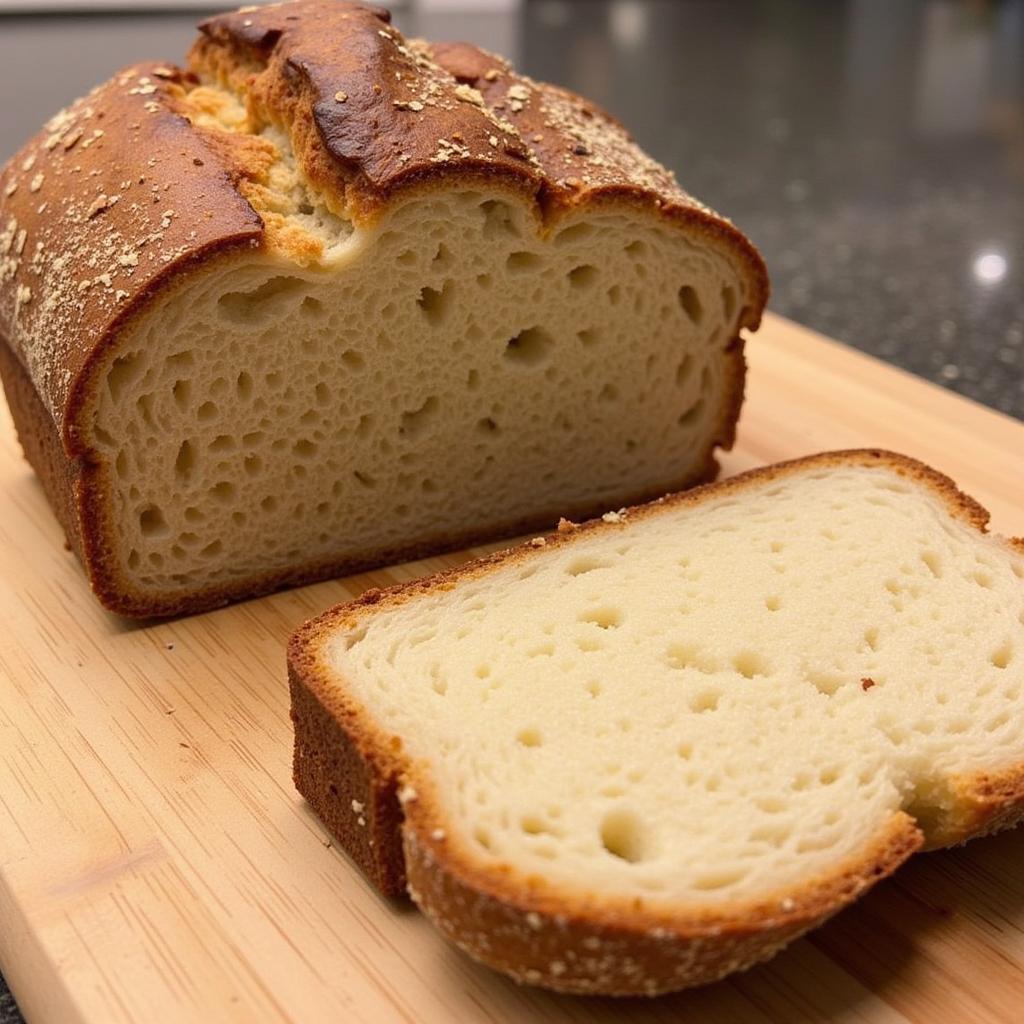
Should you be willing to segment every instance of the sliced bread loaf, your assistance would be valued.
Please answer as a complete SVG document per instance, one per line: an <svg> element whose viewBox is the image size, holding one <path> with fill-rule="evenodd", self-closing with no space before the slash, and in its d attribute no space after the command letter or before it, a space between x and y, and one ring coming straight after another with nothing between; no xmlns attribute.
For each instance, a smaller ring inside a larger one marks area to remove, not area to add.
<svg viewBox="0 0 1024 1024"><path fill-rule="evenodd" d="M765 958L857 897L921 847L951 844L1016 823L1024 810L1024 545L984 533L988 514L943 476L908 458L877 451L822 454L616 513L446 573L340 606L300 628L290 643L296 784L347 850L385 893L407 890L443 933L476 958L521 980L571 992L651 994L710 981Z"/></svg>
<svg viewBox="0 0 1024 1024"><path fill-rule="evenodd" d="M681 190L670 173L644 154L615 120L578 95L519 76L508 62L471 46L405 40L381 9L331 0L303 0L215 17L204 24L186 70L157 63L130 67L53 119L0 173L0 371L22 443L101 601L118 613L141 616L190 612L279 587L547 525L560 512L582 516L709 478L716 446L731 446L743 392L742 330L757 327L768 290L764 264L742 233Z"/></svg>

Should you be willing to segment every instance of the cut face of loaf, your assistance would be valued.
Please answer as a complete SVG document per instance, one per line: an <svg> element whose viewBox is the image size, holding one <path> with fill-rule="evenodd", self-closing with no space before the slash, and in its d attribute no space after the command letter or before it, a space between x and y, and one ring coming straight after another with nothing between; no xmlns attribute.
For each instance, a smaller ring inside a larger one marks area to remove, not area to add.
<svg viewBox="0 0 1024 1024"><path fill-rule="evenodd" d="M91 425L110 500L111 557L129 590L156 602L289 573L297 567L364 565L555 519L563 509L600 509L624 496L647 495L706 476L710 446L729 432L741 382L733 342L745 286L727 259L656 218L611 210L578 217L547 232L523 205L498 194L460 191L428 196L404 205L371 227L333 238L329 264L311 270L263 257L232 261L161 303L119 347L100 382Z"/></svg>
<svg viewBox="0 0 1024 1024"><path fill-rule="evenodd" d="M768 469L562 532L560 536L330 611L295 634L291 654L297 785L359 863L389 892L404 885L443 932L473 956L522 980L574 992L650 994L708 981L761 960L856 897L922 845L951 844L1016 822L1024 808L1024 551L1019 543L984 534L987 514L940 475L906 458L876 451L822 455Z"/></svg>

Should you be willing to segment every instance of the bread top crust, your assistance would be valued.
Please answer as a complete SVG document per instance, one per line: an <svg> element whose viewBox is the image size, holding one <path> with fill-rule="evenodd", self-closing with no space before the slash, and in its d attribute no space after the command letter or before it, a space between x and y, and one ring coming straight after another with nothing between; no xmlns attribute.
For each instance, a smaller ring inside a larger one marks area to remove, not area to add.
<svg viewBox="0 0 1024 1024"><path fill-rule="evenodd" d="M102 344L169 278L209 252L258 246L262 235L262 221L238 191L238 165L211 134L192 126L183 112L188 76L176 69L151 63L130 67L50 119L42 131L16 154L0 172L0 332L26 364L37 390L59 426L67 420L74 383Z"/></svg>
<svg viewBox="0 0 1024 1024"><path fill-rule="evenodd" d="M623 127L602 109L571 92L518 75L507 61L466 43L431 43L403 38L382 8L330 0L306 1L231 13L205 20L190 59L193 67L233 85L267 120L290 124L309 119L316 136L297 153L309 178L336 191L340 206L356 220L389 199L394 192L415 182L481 171L539 199L543 207L574 206L600 192L614 192L709 211L679 188L672 174L638 148Z"/></svg>
<svg viewBox="0 0 1024 1024"><path fill-rule="evenodd" d="M584 206L610 205L667 218L729 253L748 281L748 297L739 325L755 329L768 296L767 272L759 254L741 232L680 189L670 172L645 155L613 117L571 92L517 75L506 61L468 44L431 44L403 39L382 9L334 0L300 0L206 20L189 59L194 73L151 63L130 67L60 113L0 171L0 333L20 356L60 431L70 458L85 454L76 419L91 393L89 371L132 319L145 312L157 295L214 256L271 245L274 233L257 197L275 148L252 129L272 125L289 136L299 170L336 213L359 225L369 223L419 189L480 186L507 191L532 204L541 230ZM189 97L200 77L245 98L249 130L219 130Z"/></svg>

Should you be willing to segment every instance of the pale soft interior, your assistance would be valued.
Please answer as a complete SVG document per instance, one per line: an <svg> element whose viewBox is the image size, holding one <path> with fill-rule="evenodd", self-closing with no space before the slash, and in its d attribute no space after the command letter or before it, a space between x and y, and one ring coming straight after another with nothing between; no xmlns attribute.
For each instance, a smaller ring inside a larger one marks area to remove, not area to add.
<svg viewBox="0 0 1024 1024"><path fill-rule="evenodd" d="M132 587L144 594L172 595L314 563L373 559L391 550L510 527L520 520L627 497L695 475L722 414L725 351L747 298L736 270L720 253L650 215L605 212L576 218L545 234L528 206L505 195L442 191L401 206L373 227L353 227L316 202L284 161L277 176L288 226L322 243L322 257L305 265L263 252L227 260L157 307L119 347L99 390L90 439L108 470L113 497L114 556Z"/></svg>
<svg viewBox="0 0 1024 1024"><path fill-rule="evenodd" d="M940 828L951 807L950 777L1024 761L1024 556L952 518L934 493L888 470L852 467L809 471L687 509L679 507L535 556L431 597L368 615L357 630L340 631L327 642L325 657L355 701L362 702L436 786L449 837L488 863L506 863L564 885L689 902L758 898L808 881L866 847L901 806L918 818L926 833Z"/></svg>

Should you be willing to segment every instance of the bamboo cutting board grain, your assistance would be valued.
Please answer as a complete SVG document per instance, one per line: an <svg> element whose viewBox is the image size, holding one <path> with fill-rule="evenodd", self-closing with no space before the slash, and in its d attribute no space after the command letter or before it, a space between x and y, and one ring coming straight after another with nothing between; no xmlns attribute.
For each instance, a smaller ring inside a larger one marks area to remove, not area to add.
<svg viewBox="0 0 1024 1024"><path fill-rule="evenodd" d="M282 645L293 627L332 602L462 560L451 556L288 592L197 617L142 627L122 622L98 609L20 452L5 414L0 429L0 486L7 499L0 522L0 594L5 627L0 635L0 965L30 1022L368 1022L790 1022L820 1020L871 1022L1007 1022L1024 1019L1024 829L916 860L858 904L765 966L705 989L653 1001L577 999L519 988L462 957L413 910L382 901L336 848L291 787L291 734ZM724 472L836 446L884 445L915 455L947 471L992 511L995 529L1024 534L1024 425L967 402L772 316L750 347L751 379L736 451L724 459Z"/></svg>

